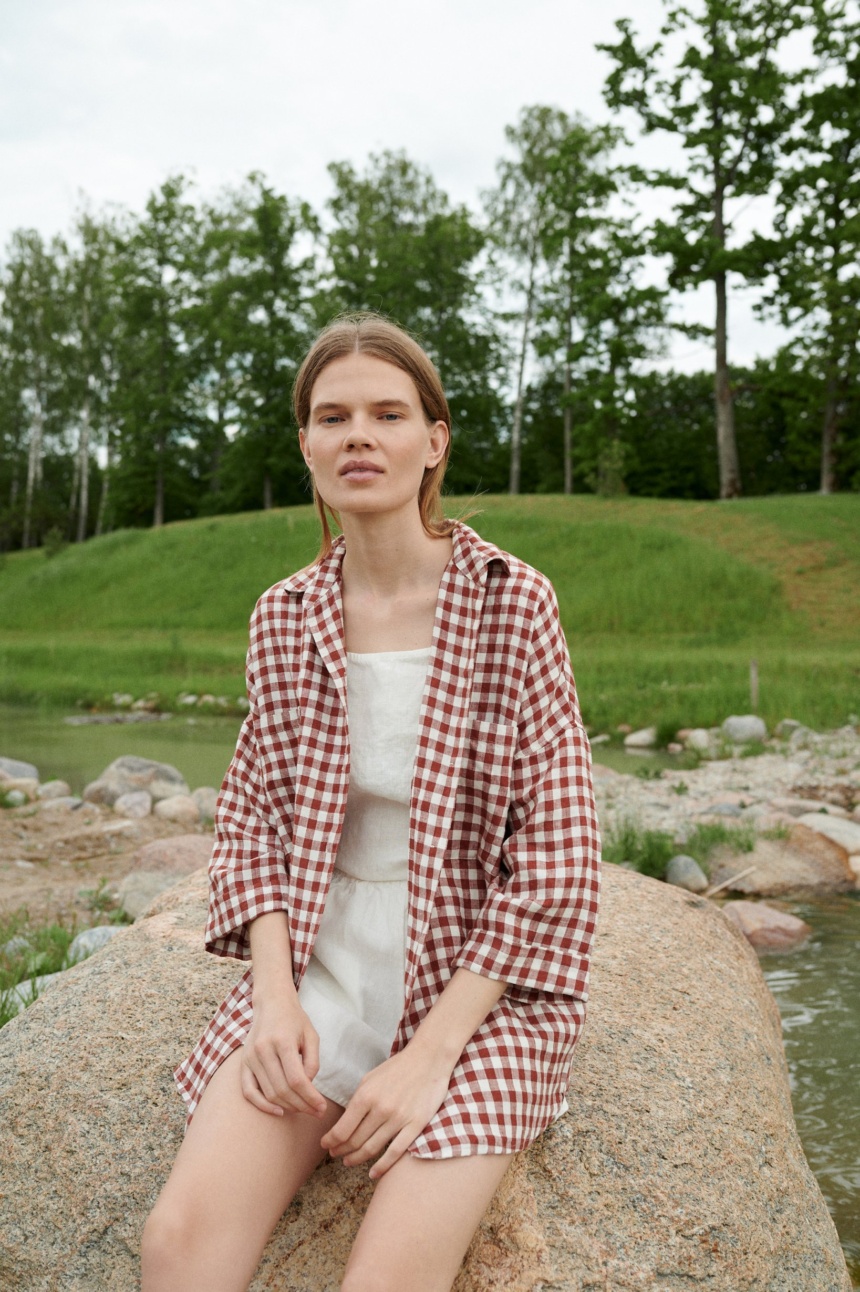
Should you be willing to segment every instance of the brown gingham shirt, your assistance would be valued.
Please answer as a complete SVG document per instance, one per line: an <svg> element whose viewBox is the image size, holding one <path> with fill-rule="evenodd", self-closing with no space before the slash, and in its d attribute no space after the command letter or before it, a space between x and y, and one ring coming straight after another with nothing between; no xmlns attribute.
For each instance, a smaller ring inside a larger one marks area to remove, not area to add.
<svg viewBox="0 0 860 1292"><path fill-rule="evenodd" d="M411 795L404 1009L392 1053L404 1047L458 966L509 984L506 991L468 1042L454 1071L445 1101L408 1150L423 1158L513 1152L528 1146L564 1109L573 1048L584 1023L590 948L595 930L599 887L599 837L591 782L590 759L554 593L546 577L457 523L452 557L441 579L429 670L422 702ZM247 676L250 707L218 800L205 945L213 954L249 959L249 922L270 911L287 912L296 985L306 970L325 904L348 798L350 757L340 571L345 542L339 538L327 558L268 589L252 614ZM193 1053L175 1072L191 1116L212 1072L246 1038L253 1017L250 969L221 1005Z"/></svg>

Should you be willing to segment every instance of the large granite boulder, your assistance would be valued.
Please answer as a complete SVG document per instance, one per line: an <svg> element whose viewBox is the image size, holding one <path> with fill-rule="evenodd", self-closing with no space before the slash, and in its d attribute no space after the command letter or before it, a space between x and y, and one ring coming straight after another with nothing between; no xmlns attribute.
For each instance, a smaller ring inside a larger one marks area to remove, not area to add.
<svg viewBox="0 0 860 1292"><path fill-rule="evenodd" d="M171 765L132 755L127 755L114 760L97 779L86 786L83 797L86 801L112 807L121 796L136 791L147 791L155 803L176 795L189 795L189 787L179 771Z"/></svg>
<svg viewBox="0 0 860 1292"><path fill-rule="evenodd" d="M681 1292L700 1285L712 1292L848 1292L851 1285L834 1227L795 1132L777 1010L752 950L716 907L702 898L607 865L590 1016L574 1068L569 1113L515 1164L479 1231L456 1285L457 1292L531 1292L536 1289ZM53 981L40 1000L0 1032L0 1137L4 1182L0 1200L0 1283L19 1292L132 1292L136 1287L141 1225L168 1171L182 1132L183 1110L172 1088L171 1067L186 1053L239 968L235 963L207 957L200 946L206 881L201 871L161 896L146 919L116 935L103 950ZM272 1238L251 1288L325 1292L334 1287L370 1192L365 1173L331 1164L319 1169Z"/></svg>

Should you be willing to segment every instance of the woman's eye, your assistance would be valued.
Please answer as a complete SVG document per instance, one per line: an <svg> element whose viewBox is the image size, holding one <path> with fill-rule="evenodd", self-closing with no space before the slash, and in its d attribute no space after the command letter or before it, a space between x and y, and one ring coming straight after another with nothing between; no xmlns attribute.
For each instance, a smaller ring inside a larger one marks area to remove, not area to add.
<svg viewBox="0 0 860 1292"><path fill-rule="evenodd" d="M396 421L400 420L401 414L391 412L383 414L383 419L387 421Z"/></svg>
<svg viewBox="0 0 860 1292"><path fill-rule="evenodd" d="M322 418L321 421L323 425L332 425L336 424L342 419L337 415L329 415Z"/></svg>

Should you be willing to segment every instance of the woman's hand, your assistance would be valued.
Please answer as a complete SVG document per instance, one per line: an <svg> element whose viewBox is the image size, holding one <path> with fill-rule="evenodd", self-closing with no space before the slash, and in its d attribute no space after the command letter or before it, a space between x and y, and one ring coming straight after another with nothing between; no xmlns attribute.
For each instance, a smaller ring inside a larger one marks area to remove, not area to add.
<svg viewBox="0 0 860 1292"><path fill-rule="evenodd" d="M253 1023L244 1044L241 1085L245 1098L260 1111L281 1117L285 1111L303 1113L318 1117L322 1116L326 1108L326 1101L311 1083L319 1068L319 1037L296 997L273 996L259 1002L255 994Z"/></svg>
<svg viewBox="0 0 860 1292"><path fill-rule="evenodd" d="M398 1160L444 1102L454 1065L408 1046L364 1076L341 1117L323 1138L320 1144L334 1157L341 1157L346 1166L359 1165L382 1153L370 1172L371 1179L378 1179Z"/></svg>

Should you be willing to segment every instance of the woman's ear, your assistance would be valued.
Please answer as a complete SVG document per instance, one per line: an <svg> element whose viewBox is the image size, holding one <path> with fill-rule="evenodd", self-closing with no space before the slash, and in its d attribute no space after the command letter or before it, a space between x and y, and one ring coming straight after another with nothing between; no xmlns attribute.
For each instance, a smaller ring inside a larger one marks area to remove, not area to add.
<svg viewBox="0 0 860 1292"><path fill-rule="evenodd" d="M425 469L429 469L435 466L443 457L450 438L450 429L444 421L439 420L434 423L430 429L430 442Z"/></svg>
<svg viewBox="0 0 860 1292"><path fill-rule="evenodd" d="M304 428L300 428L298 433L300 448L302 455L309 470L312 469L311 461L307 438Z"/></svg>

